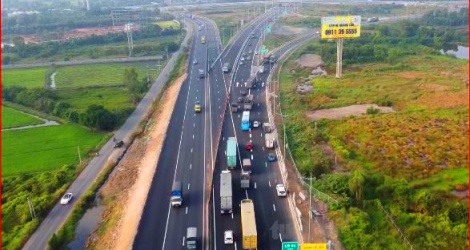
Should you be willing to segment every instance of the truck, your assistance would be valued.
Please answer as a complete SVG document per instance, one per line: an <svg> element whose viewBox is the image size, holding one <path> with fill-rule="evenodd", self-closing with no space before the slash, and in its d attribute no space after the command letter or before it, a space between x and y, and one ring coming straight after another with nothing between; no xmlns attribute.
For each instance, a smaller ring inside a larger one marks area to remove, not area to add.
<svg viewBox="0 0 470 250"><path fill-rule="evenodd" d="M206 43L206 38L207 37L203 36L201 38L201 43L204 44Z"/></svg>
<svg viewBox="0 0 470 250"><path fill-rule="evenodd" d="M242 237L242 249L257 249L257 234L255 214L253 202L251 199L243 199L240 204L241 210Z"/></svg>
<svg viewBox="0 0 470 250"><path fill-rule="evenodd" d="M187 249L196 249L197 247L197 228L195 227L188 227L187 230L186 241L186 245Z"/></svg>
<svg viewBox="0 0 470 250"><path fill-rule="evenodd" d="M223 64L222 70L224 73L228 73L230 70L230 64L227 62Z"/></svg>
<svg viewBox="0 0 470 250"><path fill-rule="evenodd" d="M262 66L260 66L259 71L260 74L263 74L265 70L265 68L262 64Z"/></svg>
<svg viewBox="0 0 470 250"><path fill-rule="evenodd" d="M274 134L270 133L266 133L265 136L265 144L266 148L274 148L275 140Z"/></svg>
<svg viewBox="0 0 470 250"><path fill-rule="evenodd" d="M179 207L182 205L183 197L183 189L182 182L180 181L175 181L173 184L171 194L171 205L174 207Z"/></svg>
<svg viewBox="0 0 470 250"><path fill-rule="evenodd" d="M266 122L262 124L263 128L263 131L266 133L270 133L272 132L272 128L270 124L271 123Z"/></svg>
<svg viewBox="0 0 470 250"><path fill-rule="evenodd" d="M198 77L200 78L204 78L205 77L205 73L203 69L199 69L198 73Z"/></svg>
<svg viewBox="0 0 470 250"><path fill-rule="evenodd" d="M233 169L236 167L237 149L237 142L235 137L229 137L227 141L227 168L229 169Z"/></svg>
<svg viewBox="0 0 470 250"><path fill-rule="evenodd" d="M372 18L368 18L367 21L369 23L374 22L378 22L379 20L379 18L377 17L370 17Z"/></svg>
<svg viewBox="0 0 470 250"><path fill-rule="evenodd" d="M243 170L240 176L241 188L243 188L248 189L250 185L250 174L246 172L243 172Z"/></svg>
<svg viewBox="0 0 470 250"><path fill-rule="evenodd" d="M250 175L252 171L251 169L252 165L251 167L251 160L248 158L244 158L242 161L242 171L246 173L250 173Z"/></svg>
<svg viewBox="0 0 470 250"><path fill-rule="evenodd" d="M244 100L244 110L251 110L253 105L253 95L249 94L251 95L247 95Z"/></svg>
<svg viewBox="0 0 470 250"><path fill-rule="evenodd" d="M234 102L232 102L231 105L231 111L233 112L237 112L238 110L238 103Z"/></svg>
<svg viewBox="0 0 470 250"><path fill-rule="evenodd" d="M220 177L220 190L221 214L230 213L232 213L232 178L231 173L229 170L225 170L221 172Z"/></svg>
<svg viewBox="0 0 470 250"><path fill-rule="evenodd" d="M249 89L253 88L256 84L257 83L257 79L256 74L252 74L254 75L251 75L245 83L245 87Z"/></svg>

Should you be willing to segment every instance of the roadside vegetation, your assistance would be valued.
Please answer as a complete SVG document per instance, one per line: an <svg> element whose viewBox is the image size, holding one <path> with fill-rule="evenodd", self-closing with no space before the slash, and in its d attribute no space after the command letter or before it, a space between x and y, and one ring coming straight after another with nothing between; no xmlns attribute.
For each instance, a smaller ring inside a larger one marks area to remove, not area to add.
<svg viewBox="0 0 470 250"><path fill-rule="evenodd" d="M304 176L315 175L314 187L334 197L340 204L331 206L328 214L338 226L341 241L346 249L409 249L407 243L402 242L401 232L415 249L468 249L468 177L467 158L468 141L465 136L468 132L468 61L440 54L439 50L446 46L461 44L468 45L468 30L459 29L468 18L468 8L455 13L435 12L415 22L407 21L394 24L381 24L365 27L360 39L351 39L344 42L343 59L343 78L335 79L334 72L336 44L323 41L313 41L295 53L283 66L280 77L281 105L285 120L289 146L299 170ZM372 109L367 110L368 115L337 120L323 120L315 121L308 118L308 111L347 106L354 104L376 104L393 108L395 113L384 114ZM296 60L303 54L319 54L325 62L329 75L306 80L312 69L298 67ZM431 16L435 18L446 17L446 26L434 27L424 25ZM305 94L296 93L296 85L305 83L313 85L313 91ZM387 216L391 217L400 230L396 228Z"/></svg>

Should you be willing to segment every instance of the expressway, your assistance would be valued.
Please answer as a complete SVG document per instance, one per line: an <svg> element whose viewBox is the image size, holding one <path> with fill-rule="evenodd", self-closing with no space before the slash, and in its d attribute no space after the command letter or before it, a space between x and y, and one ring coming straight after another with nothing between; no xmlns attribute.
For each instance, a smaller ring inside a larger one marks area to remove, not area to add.
<svg viewBox="0 0 470 250"><path fill-rule="evenodd" d="M266 156L268 152L274 153L274 150L265 148L264 134L261 128L253 128L247 132L243 132L240 127L241 119L241 110L233 114L227 106L222 131L222 135L216 160L216 167L214 175L212 205L212 214L214 222L212 227L214 249L241 249L240 200L248 198L252 199L254 203L258 236L258 249L280 249L283 241L297 240L288 204L285 198L278 197L275 188L276 183L281 183L282 179L276 162L268 162ZM235 100L240 96L242 90L246 90L244 83L251 74L251 66L255 61L254 51L259 51L261 44L260 37L267 23L267 18L263 18L250 29L245 31L234 43L232 47L222 57L221 64L228 61L232 66L232 74L227 76L227 87L231 90L230 99ZM238 150L238 165L236 170L232 171L233 213L221 215L220 210L220 172L226 169L226 138L236 136L239 145ZM261 83L249 91L254 97L253 107L251 113L250 121L267 122L265 82L270 71L270 65L265 65L266 70L264 74L258 74ZM251 158L253 166L249 189L246 191L240 187L240 163L242 158ZM224 230L234 230L235 246L225 245L223 236ZM252 61L245 61L242 66L238 63L244 54L251 56ZM250 141L254 143L254 149L250 151L244 150L244 144ZM255 38L250 38L250 32L255 32Z"/></svg>
<svg viewBox="0 0 470 250"><path fill-rule="evenodd" d="M208 95L208 78L198 78L199 70L203 69L207 74L208 56L207 48L213 40L208 37L214 37L214 30L206 25L196 32L192 42L188 68L188 76L180 91L175 108L171 118L169 128L155 175L147 199L132 249L185 249L186 228L191 227L197 227L198 249L203 249L205 245L202 235L204 235L204 200L207 158L210 145L210 132L208 124L210 120L210 95ZM179 208L172 208L169 201L172 185L175 180L183 182L183 205ZM202 108L202 113L194 113L194 106L196 101L200 101ZM207 36L206 44L201 43L201 36ZM204 23L200 20L194 20L196 27ZM196 59L198 63L193 63Z"/></svg>

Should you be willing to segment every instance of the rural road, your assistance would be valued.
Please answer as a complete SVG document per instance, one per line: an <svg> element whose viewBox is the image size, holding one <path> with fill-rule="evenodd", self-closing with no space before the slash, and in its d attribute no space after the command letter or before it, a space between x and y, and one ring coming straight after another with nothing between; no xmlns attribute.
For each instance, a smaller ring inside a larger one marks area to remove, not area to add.
<svg viewBox="0 0 470 250"><path fill-rule="evenodd" d="M118 149L113 149L114 143L111 138L101 149L98 156L91 160L87 167L80 174L67 191L74 193L74 198L69 205L62 205L58 202L42 222L37 230L28 240L22 249L29 250L46 249L48 240L63 224L70 215L76 202L90 187L110 160L113 161L117 159L123 154L132 134L142 121L149 110L154 100L158 96L167 80L168 76L175 65L177 57L183 52L183 48L187 46L193 31L191 25L185 25L187 32L180 49L174 53L153 84L148 92L136 108L119 130L117 130L114 137L118 140L123 140L125 143L125 147Z"/></svg>

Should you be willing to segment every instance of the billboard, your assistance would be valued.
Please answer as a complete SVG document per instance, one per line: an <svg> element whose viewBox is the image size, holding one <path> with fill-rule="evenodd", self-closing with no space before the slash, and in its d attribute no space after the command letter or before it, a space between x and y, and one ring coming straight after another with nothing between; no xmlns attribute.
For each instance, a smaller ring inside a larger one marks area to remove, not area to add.
<svg viewBox="0 0 470 250"><path fill-rule="evenodd" d="M361 24L361 16L333 16L329 17L322 17L321 26L321 39L328 39L349 38L356 38L360 36Z"/></svg>

